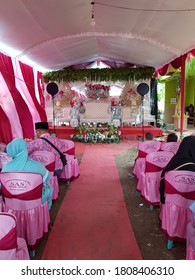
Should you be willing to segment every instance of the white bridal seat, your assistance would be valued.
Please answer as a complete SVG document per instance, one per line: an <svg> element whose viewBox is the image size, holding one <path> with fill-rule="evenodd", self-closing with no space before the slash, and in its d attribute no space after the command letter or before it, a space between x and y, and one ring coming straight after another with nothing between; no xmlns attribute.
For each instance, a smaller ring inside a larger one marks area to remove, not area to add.
<svg viewBox="0 0 195 280"><path fill-rule="evenodd" d="M85 113L81 114L80 115L80 122L81 124L84 123L92 122L97 124L98 123L110 123L111 121L111 115L109 112L109 104L108 102L94 101L92 102L86 102L85 105Z"/></svg>

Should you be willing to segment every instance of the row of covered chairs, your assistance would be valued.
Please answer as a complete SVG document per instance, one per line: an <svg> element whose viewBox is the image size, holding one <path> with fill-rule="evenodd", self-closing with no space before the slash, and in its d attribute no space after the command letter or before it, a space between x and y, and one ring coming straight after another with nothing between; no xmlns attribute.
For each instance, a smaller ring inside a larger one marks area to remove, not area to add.
<svg viewBox="0 0 195 280"><path fill-rule="evenodd" d="M2 211L6 213L12 213L16 217L17 229L17 236L24 239L26 242L31 255L34 256L36 247L43 237L48 232L50 221L50 215L47 200L42 204L42 199L43 179L41 175L37 173L23 172L1 172L0 175L1 189L3 200ZM0 231L3 229L1 227ZM1 250L0 253L1 256Z"/></svg>
<svg viewBox="0 0 195 280"><path fill-rule="evenodd" d="M176 153L179 147L180 143L181 142L163 142L152 140L148 141L139 142L138 147L138 153L133 170L133 174L139 179L139 178L144 171L145 173L145 169L146 157L149 153L154 152L160 151L171 152L174 154Z"/></svg>
<svg viewBox="0 0 195 280"><path fill-rule="evenodd" d="M41 175L37 173L23 172L1 172L0 175L1 190L0 197L0 210L4 213L11 213L15 217L15 221L17 225L17 236L24 239L26 243L31 256L35 256L35 250L37 245L48 232L50 221L50 214L47 201L42 204L42 197L43 179ZM52 199L54 200L58 199L59 189L58 177L54 176L55 162L55 156L52 152L44 151L35 151L29 155L31 158L40 162L49 170L51 177L50 183L54 188ZM69 140L61 140L64 144L64 148L62 152L66 153L67 164L64 168L64 176L61 180L68 181L79 176L79 171L78 162L75 153L75 145L73 141ZM9 258L9 253L7 256L3 251L3 245L1 248L1 235L3 239L3 233L1 233L6 231L0 227L0 259ZM2 168L5 163L12 159L4 152L0 152L0 163ZM5 222L11 218L7 216L2 218ZM16 258L23 257L20 253ZM11 255L10 253L10 258L15 258Z"/></svg>
<svg viewBox="0 0 195 280"><path fill-rule="evenodd" d="M172 249L174 241L179 241L186 242L186 259L195 259L195 217L193 211L191 210L191 206L195 200L195 173L191 171L179 170L174 170L166 172L164 177L165 183L165 204L160 204L160 195L159 190L161 174L162 171L176 152L179 146L180 142L162 142L150 141L141 142L138 146L138 156L134 168L134 173L138 179L137 186L137 194L140 193L149 205L152 210L154 205L160 205L160 216L159 216L161 228L167 238L167 248Z"/></svg>

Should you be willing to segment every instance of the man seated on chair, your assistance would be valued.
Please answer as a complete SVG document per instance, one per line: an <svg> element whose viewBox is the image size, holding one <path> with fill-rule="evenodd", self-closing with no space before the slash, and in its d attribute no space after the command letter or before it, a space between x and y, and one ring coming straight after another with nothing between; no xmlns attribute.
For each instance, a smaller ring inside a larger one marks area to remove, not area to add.
<svg viewBox="0 0 195 280"><path fill-rule="evenodd" d="M178 137L176 133L173 132L173 133L168 134L166 141L167 142L177 142L178 141Z"/></svg>
<svg viewBox="0 0 195 280"><path fill-rule="evenodd" d="M26 144L28 144L28 148L29 154L34 151L37 150L43 150L53 152L55 155L55 171L54 175L58 177L58 179L59 179L63 169L63 165L58 152L47 142L43 139L41 139L42 137L47 139L55 146L61 151L62 151L62 144L60 140L56 137L49 134L49 129L48 122L36 122L35 125L36 134L38 139L36 140L31 141Z"/></svg>
<svg viewBox="0 0 195 280"><path fill-rule="evenodd" d="M154 136L153 136L152 132L146 132L145 137L145 141L149 141L154 140Z"/></svg>
<svg viewBox="0 0 195 280"><path fill-rule="evenodd" d="M150 141L154 140L154 134L153 136L152 132L146 132L145 135L144 141ZM129 178L130 177L134 177L135 176L131 173L128 173ZM138 155L135 159L133 167L134 168L136 161L138 157Z"/></svg>

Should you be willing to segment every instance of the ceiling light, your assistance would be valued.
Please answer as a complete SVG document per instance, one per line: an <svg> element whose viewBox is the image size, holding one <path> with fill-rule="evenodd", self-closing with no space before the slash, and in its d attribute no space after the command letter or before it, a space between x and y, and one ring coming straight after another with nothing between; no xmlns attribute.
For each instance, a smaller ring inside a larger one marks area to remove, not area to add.
<svg viewBox="0 0 195 280"><path fill-rule="evenodd" d="M95 25L94 12L94 2L91 2L91 25L94 26Z"/></svg>

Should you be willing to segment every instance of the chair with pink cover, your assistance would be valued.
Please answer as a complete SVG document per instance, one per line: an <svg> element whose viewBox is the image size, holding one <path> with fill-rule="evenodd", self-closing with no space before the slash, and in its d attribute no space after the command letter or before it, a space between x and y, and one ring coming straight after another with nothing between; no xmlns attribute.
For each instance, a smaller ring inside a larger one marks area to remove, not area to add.
<svg viewBox="0 0 195 280"><path fill-rule="evenodd" d="M74 155L75 157L75 145L74 141L66 139L60 139L62 144L62 150L63 148L62 152L70 155Z"/></svg>
<svg viewBox="0 0 195 280"><path fill-rule="evenodd" d="M158 152L153 152L149 153L146 157L146 164L145 173L143 173L141 178L139 179L137 188L140 190L142 195L146 201L150 206L151 211L155 205L156 206L160 204L160 195L159 191L161 175L162 171L174 155L172 152L164 151L156 151Z"/></svg>
<svg viewBox="0 0 195 280"><path fill-rule="evenodd" d="M192 210L190 222L188 223L187 228L186 246L186 260L195 260L195 203L194 201L190 207L191 212Z"/></svg>
<svg viewBox="0 0 195 280"><path fill-rule="evenodd" d="M4 152L0 152L0 171L1 171L4 165L11 160L13 159L8 155L8 154ZM3 203L2 199L1 186L0 189L0 211L2 211L2 201Z"/></svg>
<svg viewBox="0 0 195 280"><path fill-rule="evenodd" d="M2 142L0 142L0 149L1 151L5 151L7 144L6 144Z"/></svg>
<svg viewBox="0 0 195 280"><path fill-rule="evenodd" d="M160 150L164 151L173 152L175 154L177 151L179 147L180 143L181 142L162 142L161 145Z"/></svg>
<svg viewBox="0 0 195 280"><path fill-rule="evenodd" d="M66 156L67 164L63 167L63 171L60 177L60 180L63 181L70 183L71 180L76 178L79 177L80 173L79 172L79 167L78 160L75 155L75 143L71 140L64 139L60 139L62 144L63 149L62 151Z"/></svg>
<svg viewBox="0 0 195 280"><path fill-rule="evenodd" d="M16 217L12 214L10 213L0 212L0 260L30 260L29 253L25 239L17 237L17 221Z"/></svg>
<svg viewBox="0 0 195 280"><path fill-rule="evenodd" d="M160 212L161 228L166 235L168 239L167 245L168 249L172 249L173 243L174 240L183 242L186 241L187 233L187 225L190 221L191 217L191 211L189 207L195 199L195 172L183 170L172 170L165 173L165 204L162 204L161 210Z"/></svg>
<svg viewBox="0 0 195 280"><path fill-rule="evenodd" d="M4 201L3 208L3 212L10 212L16 216L17 222L17 236L25 239L27 243L29 249L32 257L35 253L36 246L41 240L46 233L48 233L48 230L50 222L50 214L48 209L48 205L47 201L42 204L42 196L43 180L41 175L36 173L24 172L0 172L0 181L2 188L2 193Z"/></svg>
<svg viewBox="0 0 195 280"><path fill-rule="evenodd" d="M53 187L52 199L55 200L58 198L59 192L59 185L57 176L54 176L55 166L55 155L54 153L49 151L37 150L38 151L33 151L33 152L29 154L29 157L34 160L41 162L50 173L51 179L49 182Z"/></svg>
<svg viewBox="0 0 195 280"><path fill-rule="evenodd" d="M0 171L6 163L12 160L12 158L5 152L0 152Z"/></svg>
<svg viewBox="0 0 195 280"><path fill-rule="evenodd" d="M139 143L138 146L138 153L133 170L133 174L139 179L142 173L145 172L145 160L146 156L148 153L160 150L161 144L160 142L153 140L149 140L151 141L144 141Z"/></svg>

